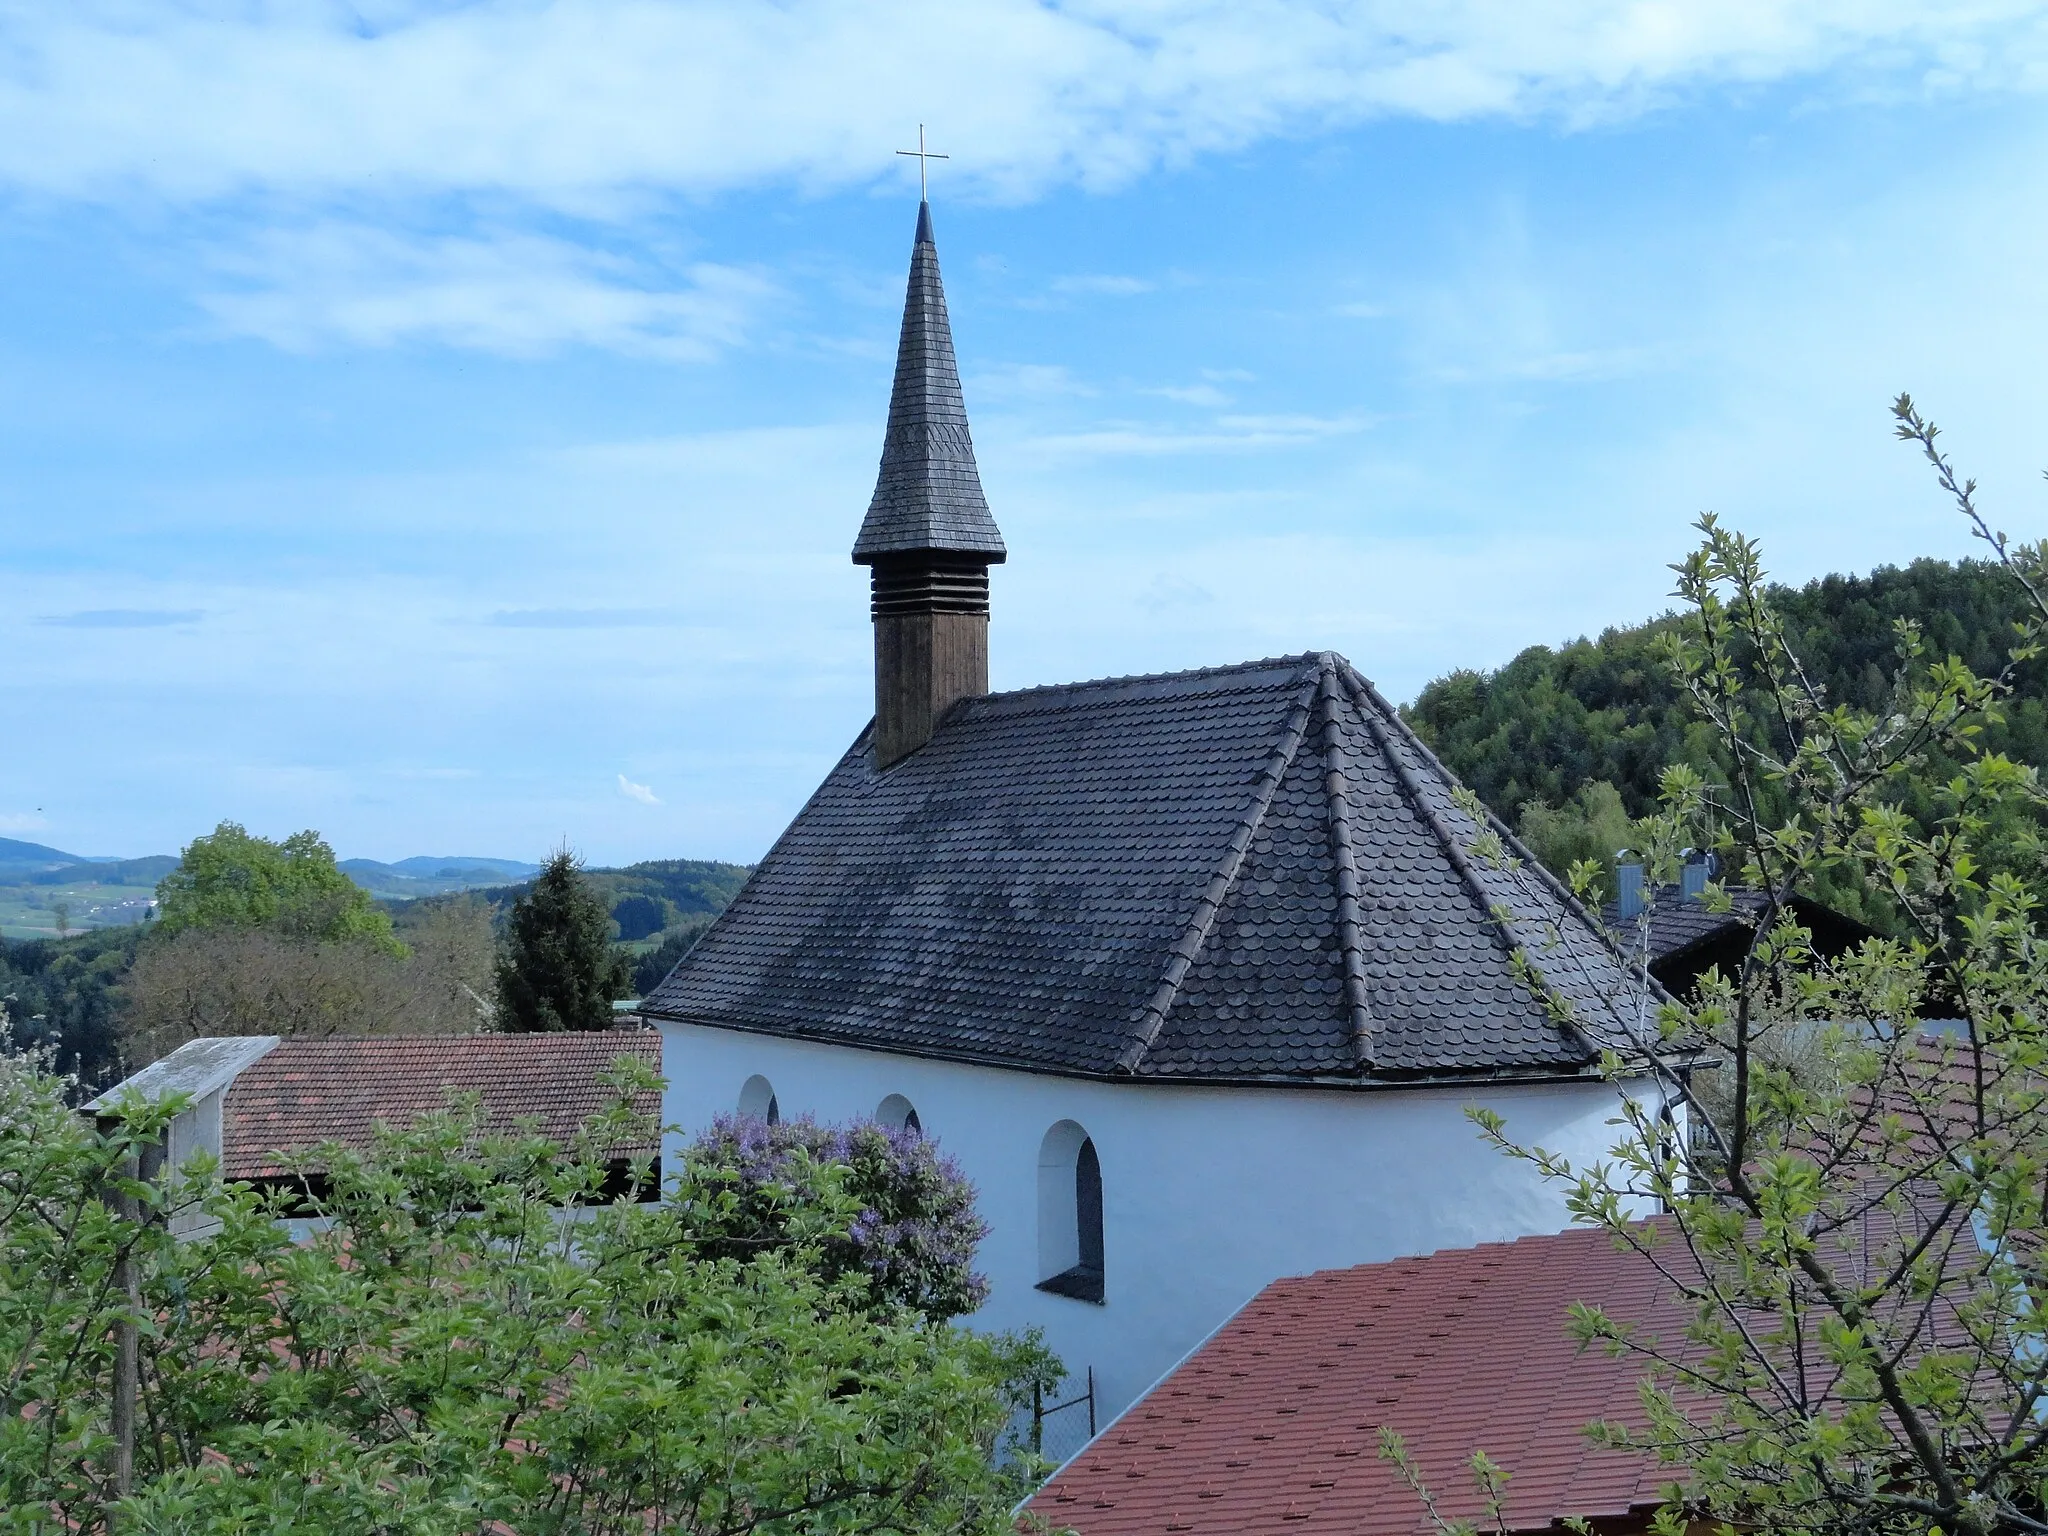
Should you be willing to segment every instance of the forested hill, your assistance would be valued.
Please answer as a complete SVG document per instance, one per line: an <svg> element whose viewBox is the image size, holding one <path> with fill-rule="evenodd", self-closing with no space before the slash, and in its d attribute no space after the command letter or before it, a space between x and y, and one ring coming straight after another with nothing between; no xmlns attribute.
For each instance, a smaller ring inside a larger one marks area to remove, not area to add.
<svg viewBox="0 0 2048 1536"><path fill-rule="evenodd" d="M1626 840L1625 821L1654 807L1663 767L1680 760L1714 771L1717 753L1653 652L1653 636L1674 621L1669 615L1557 647L1532 646L1495 673L1460 670L1430 683L1403 713L1439 756L1552 864L1609 853ZM1934 655L1956 655L1982 675L1999 670L2024 598L2012 577L1988 562L1922 559L1904 567L1880 567L1866 576L1826 576L1798 588L1772 588L1795 649L1832 700L1870 709L1882 704L1895 660L1895 620L1917 620ZM2031 663L2002 725L1986 732L1986 746L2034 764L2048 764L2048 713L2042 702L2048 664Z"/></svg>

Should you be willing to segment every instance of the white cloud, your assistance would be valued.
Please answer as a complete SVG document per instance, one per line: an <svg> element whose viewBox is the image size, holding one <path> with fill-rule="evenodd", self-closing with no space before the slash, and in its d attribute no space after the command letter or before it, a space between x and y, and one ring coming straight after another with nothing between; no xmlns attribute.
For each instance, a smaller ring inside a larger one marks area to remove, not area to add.
<svg viewBox="0 0 2048 1536"><path fill-rule="evenodd" d="M1087 397L1099 393L1095 387L1078 378L1065 365L1009 364L977 370L967 381L975 398L1012 399L1037 399L1074 396Z"/></svg>
<svg viewBox="0 0 2048 1536"><path fill-rule="evenodd" d="M1217 418L1211 431L1177 431L1139 426L1116 426L1087 431L1037 436L1028 440L1026 447L1048 455L1153 456L1253 450L1300 446L1330 437L1359 432L1369 424L1364 419L1277 415L1271 416L1231 415Z"/></svg>
<svg viewBox="0 0 2048 1536"><path fill-rule="evenodd" d="M1053 292L1068 295L1116 297L1131 297L1155 291L1157 284L1149 280L1127 275L1104 274L1065 275L1055 279L1050 286Z"/></svg>
<svg viewBox="0 0 2048 1536"><path fill-rule="evenodd" d="M1431 376L1445 383L1493 382L1507 380L1556 383L1595 383L1636 376L1659 365L1659 359L1647 349L1630 347L1551 352L1522 356L1506 356L1482 366L1447 366L1434 370Z"/></svg>
<svg viewBox="0 0 2048 1536"><path fill-rule="evenodd" d="M1169 399L1179 403L1210 408L1218 408L1230 404L1232 397L1213 384L1206 383L1192 386L1164 386L1142 389L1140 393Z"/></svg>
<svg viewBox="0 0 2048 1536"><path fill-rule="evenodd" d="M81 610L72 612L40 615L35 621L38 625L58 627L116 629L177 627L196 624L205 616L202 610L122 609Z"/></svg>
<svg viewBox="0 0 2048 1536"><path fill-rule="evenodd" d="M1034 0L920 1L888 6L821 0L752 7L722 0L388 1L366 25L361 6L199 0L150 7L130 0L0 1L0 179L64 195L120 196L140 188L177 200L253 189L302 193L343 188L391 196L476 188L588 211L655 188L701 192L774 180L817 188L915 174L894 156L915 116L933 124L945 182L1018 197L1060 182L1113 187L1163 161L1392 114L1446 120L1505 115L1579 123L1642 111L1687 90L1849 69L1854 89L1929 90L2038 89L2048 82L2048 20L2031 0L1733 0L1716 6L1667 0L1483 0L1421 8L1406 0L1082 0L1059 7Z"/></svg>
<svg viewBox="0 0 2048 1536"><path fill-rule="evenodd" d="M1229 431L1258 435L1281 435L1304 438L1344 435L1360 431L1368 424L1358 417L1323 417L1298 415L1227 415L1218 418L1217 425Z"/></svg>
<svg viewBox="0 0 2048 1536"><path fill-rule="evenodd" d="M619 792L625 797L650 806L657 806L662 803L649 786L632 782L622 772L617 779Z"/></svg>
<svg viewBox="0 0 2048 1536"><path fill-rule="evenodd" d="M686 361L702 360L740 339L755 307L773 290L758 274L703 262L679 272L649 271L638 262L557 239L513 232L485 238L416 236L332 221L263 233L246 249L216 253L215 266L241 285L201 296L200 302L222 328L298 352L334 345L383 347L421 340L516 356L538 355L567 346L587 346Z"/></svg>
<svg viewBox="0 0 2048 1536"><path fill-rule="evenodd" d="M501 609L492 613L487 622L496 627L539 629L611 629L673 626L683 622L676 611L650 608L538 608L534 609Z"/></svg>
<svg viewBox="0 0 2048 1536"><path fill-rule="evenodd" d="M1139 605L1149 612L1162 613L1178 609L1210 607L1217 601L1212 590L1183 576L1171 574L1162 574L1155 577L1149 586L1138 597Z"/></svg>

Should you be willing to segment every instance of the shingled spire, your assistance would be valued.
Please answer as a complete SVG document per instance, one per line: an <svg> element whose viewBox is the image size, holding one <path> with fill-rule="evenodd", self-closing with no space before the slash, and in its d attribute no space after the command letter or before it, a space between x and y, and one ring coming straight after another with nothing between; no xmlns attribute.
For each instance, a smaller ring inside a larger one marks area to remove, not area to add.
<svg viewBox="0 0 2048 1536"><path fill-rule="evenodd" d="M960 698L987 693L988 566L1005 560L1007 551L982 493L958 376L928 205L920 204L886 435L876 487L851 558L872 568L876 683L875 762L883 768L925 744L945 710Z"/></svg>

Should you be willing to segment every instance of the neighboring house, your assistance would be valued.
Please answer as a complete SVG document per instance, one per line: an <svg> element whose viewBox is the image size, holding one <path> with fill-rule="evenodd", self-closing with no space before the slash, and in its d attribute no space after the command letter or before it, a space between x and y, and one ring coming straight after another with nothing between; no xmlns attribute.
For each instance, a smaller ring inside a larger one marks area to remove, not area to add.
<svg viewBox="0 0 2048 1536"><path fill-rule="evenodd" d="M222 1178L264 1186L319 1186L319 1170L294 1171L294 1157L329 1141L366 1150L378 1124L407 1129L423 1115L446 1108L449 1093L474 1093L494 1129L530 1119L541 1133L564 1144L609 1100L600 1078L619 1056L633 1056L660 1070L660 1037L644 1029L544 1034L288 1039L271 1036L195 1039L101 1095L84 1112L103 1116L128 1093L153 1100L181 1092L194 1102L171 1123L165 1155L174 1168L202 1148L218 1159ZM611 1149L621 1178L634 1157L659 1155L658 1141L652 1136L643 1144ZM634 1107L652 1120L661 1110L658 1093L640 1094Z"/></svg>
<svg viewBox="0 0 2048 1536"><path fill-rule="evenodd" d="M1738 973L1768 899L1762 891L1740 886L1728 887L1729 911L1710 911L1703 894L1713 872L1710 863L1696 860L1685 865L1678 883L1646 886L1641 865L1622 864L1617 870L1618 898L1602 906L1601 917L1623 949L1641 964L1646 940L1649 973L1673 996L1689 997L1707 970L1718 967L1725 977ZM1824 959L1840 955L1875 934L1869 927L1818 902L1796 895L1790 902L1792 913L1811 933L1816 953Z"/></svg>
<svg viewBox="0 0 2048 1536"><path fill-rule="evenodd" d="M1576 1347L1567 1330L1569 1304L1587 1300L1659 1337L1681 1338L1688 1315L1646 1260L1617 1248L1605 1231L1580 1229L1275 1281L1054 1476L1026 1507L1054 1528L1070 1527L1082 1536L1156 1536L1167 1531L1240 1536L1431 1536L1435 1529L1420 1499L1378 1450L1382 1426L1401 1434L1443 1516L1491 1529L1469 1463L1483 1449L1506 1473L1506 1529L1547 1533L1578 1517L1604 1536L1625 1536L1645 1529L1674 1473L1643 1454L1596 1448L1582 1432L1596 1418L1641 1424L1637 1389L1642 1363Z"/></svg>
<svg viewBox="0 0 2048 1536"><path fill-rule="evenodd" d="M1479 845L1505 829L1474 818L1451 776L1349 663L1328 651L1173 674L989 693L988 570L1008 553L983 497L961 398L928 210L921 206L880 475L853 557L871 566L877 712L713 928L641 1006L664 1036L668 1122L689 1136L723 1113L880 1119L935 1135L979 1187L991 1297L975 1321L993 1328L1039 1327L1104 1415L1125 1405L1262 1286L1281 1275L1565 1227L1561 1192L1483 1143L1465 1113L1475 1103L1500 1111L1513 1134L1582 1160L1607 1151L1620 1091L1659 1098L1651 1083L1602 1080L1600 1049L1630 1050L1640 988L1603 928L1533 862L1488 858Z"/></svg>

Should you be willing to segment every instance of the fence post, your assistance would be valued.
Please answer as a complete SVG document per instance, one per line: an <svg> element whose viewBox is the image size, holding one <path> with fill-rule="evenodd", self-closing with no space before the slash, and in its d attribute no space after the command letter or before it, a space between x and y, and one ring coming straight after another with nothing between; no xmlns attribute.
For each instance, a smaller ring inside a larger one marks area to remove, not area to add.
<svg viewBox="0 0 2048 1536"><path fill-rule="evenodd" d="M1034 1380L1032 1391L1032 1420L1031 1443L1032 1455L1037 1456L1042 1455L1042 1432L1043 1418L1042 1385Z"/></svg>
<svg viewBox="0 0 2048 1536"><path fill-rule="evenodd" d="M1096 1435L1097 1414L1096 1405L1095 1383L1091 1364L1087 1369L1087 1393L1089 1424L1089 1437L1091 1441Z"/></svg>

